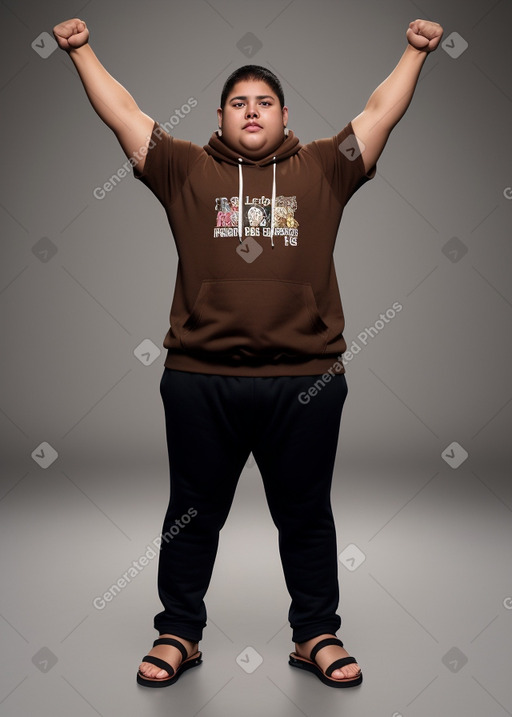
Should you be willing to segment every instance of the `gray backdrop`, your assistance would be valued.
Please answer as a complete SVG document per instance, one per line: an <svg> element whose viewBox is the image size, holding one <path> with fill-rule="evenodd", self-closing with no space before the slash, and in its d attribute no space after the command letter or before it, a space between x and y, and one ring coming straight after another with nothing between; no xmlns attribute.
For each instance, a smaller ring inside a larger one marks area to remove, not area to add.
<svg viewBox="0 0 512 717"><path fill-rule="evenodd" d="M426 717L431 714L497 717L512 713L510 674L512 628L510 430L512 416L510 368L511 299L511 0L352 2L193 0L186 2L7 2L0 3L1 47L0 79L2 158L0 301L2 346L0 540L2 562L0 710L1 715L241 715ZM362 110L371 92L392 70L404 50L408 23L418 17L439 21L444 28L443 46L427 59L411 107L390 138L373 181L355 195L346 209L336 248L337 268L347 320L346 340L356 351L347 366L349 393L342 424L333 490L340 556L342 639L365 669L362 688L336 691L287 665L291 633L287 622L288 598L278 557L276 536L253 459L245 467L221 543L207 602L210 617L203 641L204 664L167 690L145 690L135 684L136 667L156 636L151 621L157 610L155 545L168 497L168 466L159 385L177 257L163 209L149 191L130 176L94 196L127 160L112 134L91 109L70 58L52 45L52 26L77 15L88 23L93 48L112 75L128 88L144 111L162 123L172 120L175 135L204 145L215 128L220 87L229 72L248 61L269 66L282 79L292 128L303 142L334 134ZM403 307L384 327L377 321L396 301ZM131 565L133 578L116 592L111 589ZM193 96L198 103L186 116L179 108Z"/></svg>

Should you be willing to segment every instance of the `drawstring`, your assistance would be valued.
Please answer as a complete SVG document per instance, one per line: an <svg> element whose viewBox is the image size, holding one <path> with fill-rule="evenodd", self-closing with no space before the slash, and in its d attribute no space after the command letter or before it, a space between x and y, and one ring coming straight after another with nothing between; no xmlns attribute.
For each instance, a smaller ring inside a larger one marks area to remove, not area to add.
<svg viewBox="0 0 512 717"><path fill-rule="evenodd" d="M242 210L243 188L243 183L242 162L243 162L242 158L238 158L239 166L238 164L239 172L239 190L238 213L238 222L239 240L242 244L242 231L243 217Z"/></svg>
<svg viewBox="0 0 512 717"><path fill-rule="evenodd" d="M242 207L243 195L243 176L242 167L243 159L239 157L238 159L239 181L238 215L238 222L239 242L242 243L243 217ZM273 174L272 191L271 214L271 245L274 249L274 243L273 239L275 222L274 223L275 210L276 188L276 155L273 158Z"/></svg>
<svg viewBox="0 0 512 717"><path fill-rule="evenodd" d="M273 249L274 247L273 237L274 233L274 223L275 209L276 187L276 155L273 158L273 176L272 193L271 216L271 245Z"/></svg>

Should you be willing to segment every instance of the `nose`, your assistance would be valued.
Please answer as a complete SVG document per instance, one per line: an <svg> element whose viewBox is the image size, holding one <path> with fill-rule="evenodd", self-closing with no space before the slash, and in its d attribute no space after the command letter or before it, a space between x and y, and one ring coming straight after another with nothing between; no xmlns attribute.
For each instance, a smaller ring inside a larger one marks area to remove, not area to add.
<svg viewBox="0 0 512 717"><path fill-rule="evenodd" d="M259 116L258 115L256 104L248 103L246 111L246 118L249 119L253 119Z"/></svg>

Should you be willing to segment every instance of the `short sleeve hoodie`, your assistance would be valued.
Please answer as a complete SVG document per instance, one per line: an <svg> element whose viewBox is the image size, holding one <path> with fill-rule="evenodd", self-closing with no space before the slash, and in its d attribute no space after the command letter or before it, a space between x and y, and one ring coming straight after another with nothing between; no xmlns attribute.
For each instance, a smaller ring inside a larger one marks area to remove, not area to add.
<svg viewBox="0 0 512 717"><path fill-rule="evenodd" d="M178 252L178 267L170 315L170 326L162 345L167 349L165 367L185 371L244 376L314 375L328 372L344 373L341 357L346 348L343 332L344 316L334 264L333 252L343 209L354 192L375 175L376 166L366 173L351 123L333 137L302 145L291 130L273 154L256 161L238 156L215 132L205 147L174 138L155 121L142 173L134 168L134 176L145 184L164 207Z"/></svg>

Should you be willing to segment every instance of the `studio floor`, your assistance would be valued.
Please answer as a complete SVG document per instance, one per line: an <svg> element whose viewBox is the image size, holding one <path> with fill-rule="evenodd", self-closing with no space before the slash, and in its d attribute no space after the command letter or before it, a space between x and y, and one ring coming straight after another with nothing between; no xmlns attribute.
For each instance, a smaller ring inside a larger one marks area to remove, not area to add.
<svg viewBox="0 0 512 717"><path fill-rule="evenodd" d="M278 557L277 536L266 505L259 472L251 456L241 476L231 513L223 530L214 575L207 594L208 624L202 641L203 663L167 689L152 690L136 685L136 667L156 637L151 618L161 608L156 593L156 562L154 547L166 499L165 470L143 476L133 460L134 474L109 472L87 480L89 468L73 480L63 469L46 469L44 487L37 473L29 473L10 488L0 503L3 564L0 633L3 657L0 685L0 713L6 717L31 714L75 717L178 714L182 717L223 717L227 714L285 717L325 715L408 717L426 717L431 714L497 717L512 713L512 693L509 676L512 636L512 587L509 574L510 510L499 497L499 485L485 484L463 464L455 470L440 459L438 469L403 466L403 473L336 464L332 496L338 536L342 626L338 635L363 666L364 684L354 689L329 689L313 676L288 666L288 654L293 648L287 614L289 602ZM131 577L120 591L111 588L132 567Z"/></svg>

